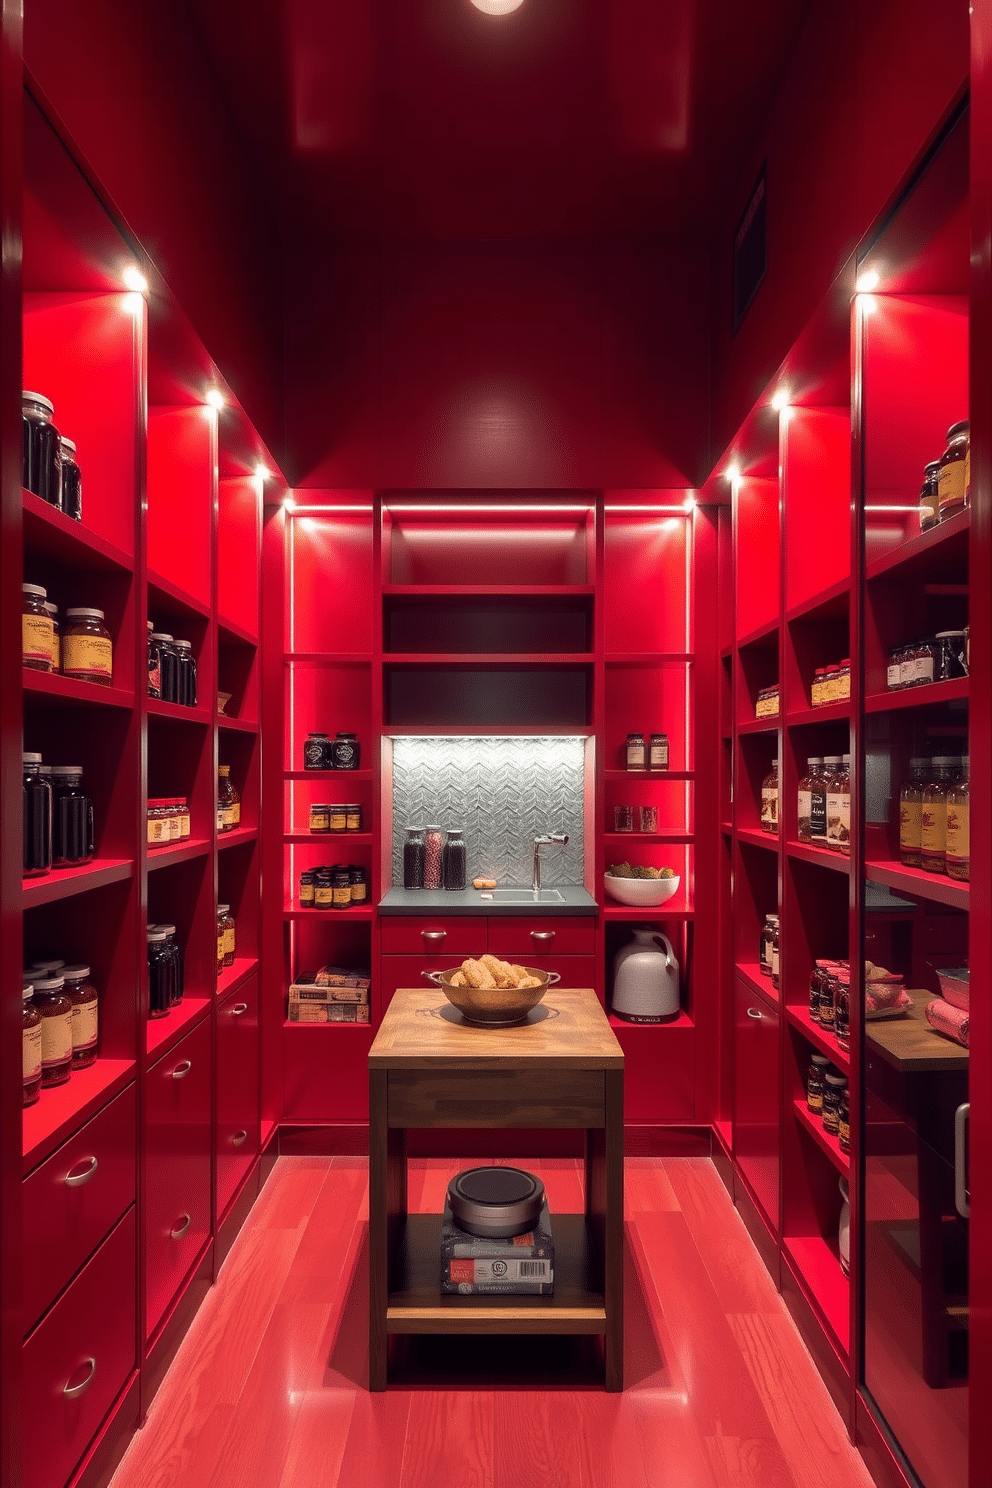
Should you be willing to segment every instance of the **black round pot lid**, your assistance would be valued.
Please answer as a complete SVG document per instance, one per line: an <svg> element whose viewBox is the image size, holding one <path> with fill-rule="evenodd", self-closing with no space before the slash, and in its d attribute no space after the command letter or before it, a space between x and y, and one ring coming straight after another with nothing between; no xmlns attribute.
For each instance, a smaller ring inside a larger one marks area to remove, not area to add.
<svg viewBox="0 0 992 1488"><path fill-rule="evenodd" d="M522 1202L533 1197L537 1191L538 1185L533 1175L519 1169L503 1167L481 1167L462 1173L456 1177L453 1184L460 1196L469 1201L486 1206L504 1206Z"/></svg>

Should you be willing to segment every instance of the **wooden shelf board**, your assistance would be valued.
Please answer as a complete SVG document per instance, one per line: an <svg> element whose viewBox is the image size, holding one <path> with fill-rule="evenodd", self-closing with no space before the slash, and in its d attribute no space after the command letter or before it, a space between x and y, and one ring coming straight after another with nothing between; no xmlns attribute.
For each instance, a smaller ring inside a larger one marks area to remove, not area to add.
<svg viewBox="0 0 992 1488"><path fill-rule="evenodd" d="M72 868L54 869L43 877L22 880L22 905L26 909L60 900L130 878L134 872L134 861L130 859L97 859L87 864Z"/></svg>
<svg viewBox="0 0 992 1488"><path fill-rule="evenodd" d="M786 1019L791 1026L799 1031L806 1040L824 1054L846 1075L850 1075L850 1062L849 1051L842 1050L833 1035L812 1019L808 1008L798 1004L786 1007Z"/></svg>
<svg viewBox="0 0 992 1488"><path fill-rule="evenodd" d="M804 1100L794 1100L793 1109L795 1118L800 1127L806 1131L839 1173L847 1178L850 1174L850 1157L841 1151L837 1138L826 1131L821 1121L809 1111Z"/></svg>
<svg viewBox="0 0 992 1488"><path fill-rule="evenodd" d="M147 572L147 582L150 589L159 591L171 604L202 618L209 618L211 614L211 606L209 601L200 600L172 581L150 569ZM154 609L154 598L150 597L149 608Z"/></svg>
<svg viewBox="0 0 992 1488"><path fill-rule="evenodd" d="M212 842L208 839L189 839L189 840L156 848L149 848L146 860L146 867L149 872L165 867L187 862L207 855L211 850Z"/></svg>
<svg viewBox="0 0 992 1488"><path fill-rule="evenodd" d="M777 853L779 848L780 839L778 835L767 833L758 828L747 828L737 827L736 834L738 841Z"/></svg>
<svg viewBox="0 0 992 1488"><path fill-rule="evenodd" d="M936 1031L926 1022L924 1009L932 994L922 990L908 989L914 1005L905 1017L865 1022L865 1041L871 1044L873 1052L904 1074L963 1072L969 1069L969 1051Z"/></svg>
<svg viewBox="0 0 992 1488"><path fill-rule="evenodd" d="M790 728L807 727L836 722L850 722L850 700L847 699L817 707L810 706L799 709L786 711L786 725Z"/></svg>
<svg viewBox="0 0 992 1488"><path fill-rule="evenodd" d="M613 1013L608 1013L608 1020L612 1028L619 1033L642 1033L657 1034L669 1030L694 1030L694 1022L685 1009L681 1009L677 1017L659 1023L645 1023L628 1020Z"/></svg>
<svg viewBox="0 0 992 1488"><path fill-rule="evenodd" d="M924 870L904 866L898 862L886 860L865 862L865 875L868 880L882 884L900 893L911 897L927 899L967 911L970 905L969 884L956 881L944 875L929 873Z"/></svg>
<svg viewBox="0 0 992 1488"><path fill-rule="evenodd" d="M56 674L39 672L25 668L22 673L25 702L33 701L132 710L135 704L135 694L128 690L112 686L106 687L90 682L82 682Z"/></svg>
<svg viewBox="0 0 992 1488"><path fill-rule="evenodd" d="M217 974L216 996L219 1001L230 993L253 973L258 970L259 963L256 957L236 957L232 966L224 969Z"/></svg>
<svg viewBox="0 0 992 1488"><path fill-rule="evenodd" d="M771 1002L777 1005L780 999L780 989L774 987L770 976L766 976L761 972L760 963L744 962L739 962L734 964L734 973L740 979L752 990Z"/></svg>
<svg viewBox="0 0 992 1488"><path fill-rule="evenodd" d="M133 573L134 559L117 546L66 515L22 487L24 548L27 556L39 551L57 562L69 564L77 571Z"/></svg>
<svg viewBox="0 0 992 1488"><path fill-rule="evenodd" d="M314 833L306 831L284 833L283 840L285 844L294 844L315 845L323 842L334 841L345 842L352 845L371 845L376 839L372 833L360 832L334 832Z"/></svg>
<svg viewBox="0 0 992 1488"><path fill-rule="evenodd" d="M148 1020L146 1024L146 1067L156 1060L200 1019L211 1006L213 998L187 996L164 1017Z"/></svg>
<svg viewBox="0 0 992 1488"><path fill-rule="evenodd" d="M250 827L240 827L234 830L219 834L217 838L217 846L219 850L254 842L258 839L258 829Z"/></svg>
<svg viewBox="0 0 992 1488"><path fill-rule="evenodd" d="M660 906L650 907L633 907L611 902L605 904L602 908L602 916L608 920L631 921L643 920L648 921L671 919L694 919L696 911L693 905L687 903L681 895L676 896Z"/></svg>
<svg viewBox="0 0 992 1488"><path fill-rule="evenodd" d="M967 677L869 695L865 699L865 713L873 713L926 707L931 709L940 705L960 700L967 700L969 696L970 679Z"/></svg>
<svg viewBox="0 0 992 1488"><path fill-rule="evenodd" d="M647 781L651 782L668 781L675 781L682 782L695 780L695 771L657 770L631 771L621 768L605 768L604 777L606 781L621 781L630 782Z"/></svg>
<svg viewBox="0 0 992 1488"><path fill-rule="evenodd" d="M193 708L148 697L146 702L149 719L163 719L200 725L210 725L213 720L209 709L199 707Z"/></svg>
<svg viewBox="0 0 992 1488"><path fill-rule="evenodd" d="M328 770L287 770L283 772L284 779L290 781L303 781L308 780L326 783L331 783L339 780L343 782L348 780L362 782L371 782L373 775L372 769L359 769L350 771Z"/></svg>
<svg viewBox="0 0 992 1488"><path fill-rule="evenodd" d="M788 857L816 865L828 870L841 873L848 877L850 872L850 859L848 855L836 852L810 844L788 839L786 843L786 853Z"/></svg>
<svg viewBox="0 0 992 1488"><path fill-rule="evenodd" d="M851 585L849 577L839 581L787 610L785 618L787 622L808 619L842 618L848 611Z"/></svg>
<svg viewBox="0 0 992 1488"><path fill-rule="evenodd" d="M606 1312L603 1293L593 1290L589 1279L593 1269L593 1247L583 1215L554 1214L551 1221L555 1240L555 1296L441 1296L439 1291L440 1215L408 1215L398 1242L397 1271L400 1285L389 1294L386 1317L387 1333L482 1333L605 1334Z"/></svg>
<svg viewBox="0 0 992 1488"><path fill-rule="evenodd" d="M970 508L952 518L900 544L867 565L866 577L869 582L901 568L910 570L932 566L935 559L939 564L947 556L953 559L958 550L962 559L967 563L967 548L970 523Z"/></svg>
<svg viewBox="0 0 992 1488"><path fill-rule="evenodd" d="M259 639L257 634L246 629L232 620L218 615L217 621L218 633L218 641L221 646L232 643L257 649Z"/></svg>
<svg viewBox="0 0 992 1488"><path fill-rule="evenodd" d="M594 596L596 591L596 585L530 585L382 584L382 596L439 597L510 597L514 596L535 597L555 597Z"/></svg>
<svg viewBox="0 0 992 1488"><path fill-rule="evenodd" d="M222 730L233 731L254 734L259 733L259 725L257 721L242 719L218 713L215 717L216 726Z"/></svg>
<svg viewBox="0 0 992 1488"><path fill-rule="evenodd" d="M352 906L339 910L331 909L299 908L298 906L284 905L283 919L334 920L343 922L360 920L371 921L374 913L371 905Z"/></svg>
<svg viewBox="0 0 992 1488"><path fill-rule="evenodd" d="M22 1123L22 1148L25 1171L29 1171L85 1122L116 1093L134 1078L136 1068L134 1060L100 1058L87 1069L74 1072L66 1085L44 1090L36 1104L23 1110Z"/></svg>
<svg viewBox="0 0 992 1488"><path fill-rule="evenodd" d="M850 1309L850 1288L848 1278L844 1276L837 1254L820 1235L808 1236L786 1236L783 1241L783 1251L797 1279L834 1336L842 1352L846 1354L849 1350Z"/></svg>

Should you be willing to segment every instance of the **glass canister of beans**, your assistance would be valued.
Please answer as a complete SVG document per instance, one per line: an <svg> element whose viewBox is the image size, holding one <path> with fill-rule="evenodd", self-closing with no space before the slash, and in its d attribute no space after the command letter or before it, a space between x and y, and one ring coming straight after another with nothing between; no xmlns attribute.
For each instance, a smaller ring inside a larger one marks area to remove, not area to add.
<svg viewBox="0 0 992 1488"><path fill-rule="evenodd" d="M88 965L66 965L61 972L64 982L64 992L72 1006L72 1067L74 1071L96 1063L99 1037L99 1008L97 987L90 981L91 969Z"/></svg>
<svg viewBox="0 0 992 1488"><path fill-rule="evenodd" d="M113 679L113 644L103 610L77 607L66 609L66 620L62 636L62 668L64 676L110 687Z"/></svg>
<svg viewBox="0 0 992 1488"><path fill-rule="evenodd" d="M23 985L22 1038L22 1106L27 1107L36 1103L40 1097L42 1078L42 1017L33 1001L33 983L27 982Z"/></svg>
<svg viewBox="0 0 992 1488"><path fill-rule="evenodd" d="M82 496L81 475L76 453L76 443L72 440L60 435L61 486L60 491L60 503L62 511L73 520L81 521L82 513Z"/></svg>
<svg viewBox="0 0 992 1488"><path fill-rule="evenodd" d="M72 1068L72 1004L65 994L63 976L58 974L48 977L35 977L34 982L34 1004L42 1019L42 1088L47 1089L68 1083Z"/></svg>
<svg viewBox="0 0 992 1488"><path fill-rule="evenodd" d="M25 583L22 587L22 666L27 669L48 673L52 672L53 640L53 621L48 609L46 589L42 586Z"/></svg>
<svg viewBox="0 0 992 1488"><path fill-rule="evenodd" d="M941 521L947 520L965 508L968 503L970 491L970 425L967 419L950 426L947 432L947 445L941 457L938 479L939 516Z"/></svg>

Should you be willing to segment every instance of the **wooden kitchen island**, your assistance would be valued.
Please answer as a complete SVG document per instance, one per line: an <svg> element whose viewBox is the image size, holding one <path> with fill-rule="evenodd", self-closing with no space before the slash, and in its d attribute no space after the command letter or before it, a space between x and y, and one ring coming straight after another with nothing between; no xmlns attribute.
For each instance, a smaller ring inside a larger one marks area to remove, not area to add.
<svg viewBox="0 0 992 1488"><path fill-rule="evenodd" d="M623 1389L623 1054L593 989L554 989L522 1025L494 1031L466 1024L438 989L401 989L394 994L369 1054L370 1106L370 1391L387 1388L389 1334L598 1334L604 1338L605 1386L609 1392ZM555 1293L553 1297L442 1296L439 1288L441 1215L408 1215L406 1137L409 1128L502 1128L581 1128L586 1130L585 1214L551 1216L555 1242Z"/></svg>

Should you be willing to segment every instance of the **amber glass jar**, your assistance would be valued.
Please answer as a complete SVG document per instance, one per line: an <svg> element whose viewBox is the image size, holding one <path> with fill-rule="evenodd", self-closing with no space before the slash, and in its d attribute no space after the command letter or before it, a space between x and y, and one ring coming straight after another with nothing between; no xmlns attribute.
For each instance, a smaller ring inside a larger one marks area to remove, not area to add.
<svg viewBox="0 0 992 1488"><path fill-rule="evenodd" d="M939 516L941 521L947 520L965 508L968 502L970 478L970 422L965 420L952 425L947 432L947 445L941 459L938 479L939 501Z"/></svg>
<svg viewBox="0 0 992 1488"><path fill-rule="evenodd" d="M800 842L812 843L811 813L812 809L812 789L823 763L822 757L809 757L807 761L807 773L799 782L798 793L797 835Z"/></svg>
<svg viewBox="0 0 992 1488"><path fill-rule="evenodd" d="M834 852L850 855L850 786L847 757L843 755L836 765L828 783L827 796L827 847Z"/></svg>
<svg viewBox="0 0 992 1488"><path fill-rule="evenodd" d="M961 777L951 782L946 795L946 844L945 851L946 871L949 877L961 881L968 881L970 877L970 803L969 756L963 756Z"/></svg>
<svg viewBox="0 0 992 1488"><path fill-rule="evenodd" d="M828 1058L821 1054L812 1054L808 1069L806 1091L807 1108L813 1114L822 1116L823 1106L824 1080L827 1071L830 1067Z"/></svg>
<svg viewBox="0 0 992 1488"><path fill-rule="evenodd" d="M367 902L367 874L365 868L359 865L350 865L351 891L351 905L363 904Z"/></svg>
<svg viewBox="0 0 992 1488"><path fill-rule="evenodd" d="M42 1078L42 1017L33 1001L33 984L29 982L23 988L22 1036L23 1106L27 1107L36 1103L40 1097Z"/></svg>
<svg viewBox="0 0 992 1488"><path fill-rule="evenodd" d="M329 807L329 831L333 833L344 833L347 829L347 805L331 803Z"/></svg>
<svg viewBox="0 0 992 1488"><path fill-rule="evenodd" d="M327 834L331 828L329 820L330 808L327 803L311 803L309 809L308 828L311 834Z"/></svg>
<svg viewBox="0 0 992 1488"><path fill-rule="evenodd" d="M821 706L825 703L824 690L827 673L827 668L817 668L814 673L810 695L812 708Z"/></svg>
<svg viewBox="0 0 992 1488"><path fill-rule="evenodd" d="M299 902L300 908L315 908L315 874L313 870L304 870L300 872L299 887Z"/></svg>
<svg viewBox="0 0 992 1488"><path fill-rule="evenodd" d="M219 765L218 770L219 781L218 791L217 828L219 832L227 832L236 829L240 822L240 795L230 778L230 765Z"/></svg>
<svg viewBox="0 0 992 1488"><path fill-rule="evenodd" d="M778 758L772 761L771 769L762 782L761 791L761 829L768 834L777 835L779 830L779 795Z"/></svg>
<svg viewBox="0 0 992 1488"><path fill-rule="evenodd" d="M903 865L917 868L922 867L921 847L922 827L922 797L931 763L927 757L917 757L910 760L910 775L903 785L900 794L900 860Z"/></svg>
<svg viewBox="0 0 992 1488"><path fill-rule="evenodd" d="M348 832L363 832L363 809L361 803L350 803L345 805L346 817L346 828Z"/></svg>
<svg viewBox="0 0 992 1488"><path fill-rule="evenodd" d="M329 909L333 907L333 871L327 867L320 867L315 872L314 895L314 907L319 910Z"/></svg>
<svg viewBox="0 0 992 1488"><path fill-rule="evenodd" d="M218 934L223 943L219 951L220 963L225 969L233 966L236 954L236 924L229 905L225 904L218 904Z"/></svg>
<svg viewBox="0 0 992 1488"><path fill-rule="evenodd" d="M832 1068L824 1074L824 1090L822 1120L825 1131L835 1136L838 1135L840 1102L842 1094L847 1091L847 1079L838 1071Z"/></svg>
<svg viewBox="0 0 992 1488"><path fill-rule="evenodd" d="M921 531L926 531L936 525L939 519L939 482L940 460L927 463L924 470L924 479L919 498L920 520Z"/></svg>
<svg viewBox="0 0 992 1488"><path fill-rule="evenodd" d="M352 900L350 867L344 865L336 865L332 874L332 907L337 910L344 910L350 907Z"/></svg>
<svg viewBox="0 0 992 1488"><path fill-rule="evenodd" d="M52 662L53 650L53 624L46 601L46 590L42 586L24 583L22 587L22 665L28 669L49 673L53 670Z"/></svg>
<svg viewBox="0 0 992 1488"><path fill-rule="evenodd" d="M921 798L921 866L928 872L945 873L946 865L947 795L952 784L954 768L957 762L953 756L935 756L933 760L933 776L924 785Z"/></svg>
<svg viewBox="0 0 992 1488"><path fill-rule="evenodd" d="M113 677L113 645L103 611L89 608L71 608L66 610L66 621L62 635L62 669L65 676L106 686L111 686Z"/></svg>
<svg viewBox="0 0 992 1488"><path fill-rule="evenodd" d="M627 771L642 771L646 769L646 747L644 735L640 733L630 733L627 737L625 752Z"/></svg>
<svg viewBox="0 0 992 1488"><path fill-rule="evenodd" d="M42 1019L42 1088L51 1088L65 1084L70 1078L72 1066L72 1004L64 992L64 983L62 975L44 978L36 978L34 982L34 1004Z"/></svg>
<svg viewBox="0 0 992 1488"><path fill-rule="evenodd" d="M850 1008L850 972L839 969L834 978L834 1031L839 1047L846 1050L849 1046Z"/></svg>
<svg viewBox="0 0 992 1488"><path fill-rule="evenodd" d="M63 967L61 974L64 980L64 992L72 1005L72 1067L74 1071L95 1064L97 1057L99 1030L98 991L90 980L91 968L85 965L72 965Z"/></svg>

